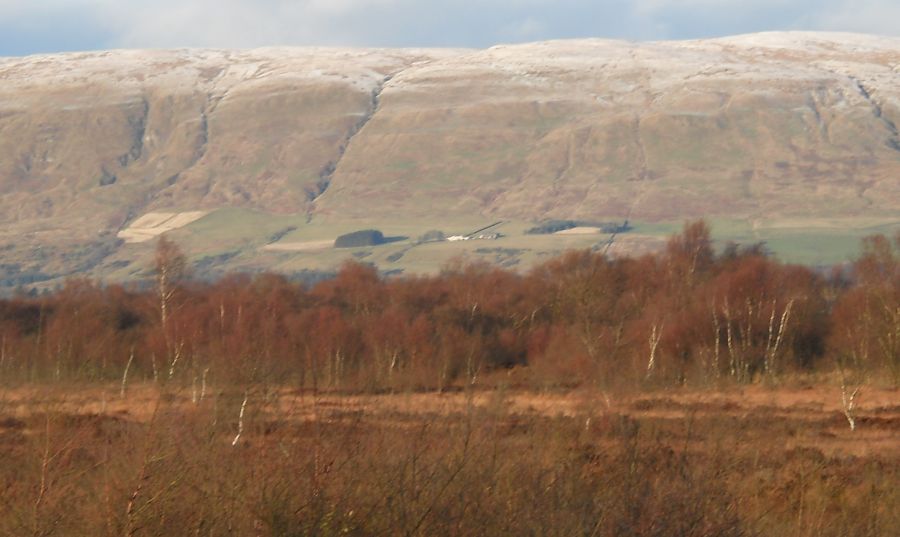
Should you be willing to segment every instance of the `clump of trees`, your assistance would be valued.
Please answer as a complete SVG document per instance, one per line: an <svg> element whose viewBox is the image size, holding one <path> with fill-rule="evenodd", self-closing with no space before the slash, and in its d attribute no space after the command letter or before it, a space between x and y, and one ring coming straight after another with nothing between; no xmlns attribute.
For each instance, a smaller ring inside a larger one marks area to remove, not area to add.
<svg viewBox="0 0 900 537"><path fill-rule="evenodd" d="M668 385L775 380L786 373L837 369L846 380L848 394L863 375L883 371L895 384L900 383L900 239L866 238L861 257L850 267L825 276L803 266L782 264L756 248L729 248L716 255L705 222L688 223L658 254L613 259L592 251L572 251L522 274L482 264L452 264L437 275L383 278L373 267L350 261L333 278L305 286L274 274L230 275L212 283L186 279L184 255L165 238L159 242L153 291L75 279L48 297L0 300L0 379L81 378L119 379L124 376L200 384L209 376L228 382L287 382L310 388L344 390L445 389L482 382L492 372L521 366L525 378L539 385Z"/></svg>
<svg viewBox="0 0 900 537"><path fill-rule="evenodd" d="M439 230L429 230L419 237L418 240L419 243L436 242L440 242L446 240L446 237L443 231Z"/></svg>
<svg viewBox="0 0 900 537"><path fill-rule="evenodd" d="M379 245L386 242L385 238L382 232L374 229L369 229L352 232L342 235L336 238L334 246L337 248L348 248L370 246Z"/></svg>

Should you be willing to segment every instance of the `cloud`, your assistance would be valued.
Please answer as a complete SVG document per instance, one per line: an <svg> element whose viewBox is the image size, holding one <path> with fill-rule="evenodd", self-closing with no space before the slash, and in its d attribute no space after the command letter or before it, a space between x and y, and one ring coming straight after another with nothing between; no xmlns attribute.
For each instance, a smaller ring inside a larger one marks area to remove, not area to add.
<svg viewBox="0 0 900 537"><path fill-rule="evenodd" d="M672 0L422 0L32 0L0 0L0 55L32 50L128 47L250 47L274 45L439 46L483 47L499 43L557 38L598 37L637 39L686 39L770 30L838 30L900 35L900 4L893 0Z"/></svg>
<svg viewBox="0 0 900 537"><path fill-rule="evenodd" d="M100 13L103 2L96 0L48 0L44 2L25 2L14 0L0 0L0 55L21 55L35 53L103 48L116 39L116 32L109 30L95 17Z"/></svg>
<svg viewBox="0 0 900 537"><path fill-rule="evenodd" d="M511 40L515 41L522 40L530 40L539 39L548 32L546 25L541 21L533 17L528 17L524 19L515 21L507 25L500 29L499 34L509 36Z"/></svg>
<svg viewBox="0 0 900 537"><path fill-rule="evenodd" d="M686 12L709 11L760 10L771 10L775 8L787 8L802 3L795 0L757 0L750 2L743 0L634 0L635 9L638 13L651 14L675 10L681 10Z"/></svg>
<svg viewBox="0 0 900 537"><path fill-rule="evenodd" d="M158 0L154 2L136 1L111 4L106 1L95 0L105 8L99 17L105 27L118 29L117 45L132 47L151 46L157 47L190 46L241 47L281 44L336 44L390 46L438 45L487 46L502 41L516 41L549 37L577 37L610 34L625 38L622 21L631 19L630 1L625 0L447 0L440 2L425 0Z"/></svg>
<svg viewBox="0 0 900 537"><path fill-rule="evenodd" d="M812 18L811 24L821 29L828 30L846 31L896 36L900 36L900 4L895 0L849 0L838 2L830 9L821 12Z"/></svg>
<svg viewBox="0 0 900 537"><path fill-rule="evenodd" d="M655 0L634 0L635 10L640 16L661 23L670 32L680 37L690 35L697 37L775 30L840 31L900 36L900 4L895 0Z"/></svg>

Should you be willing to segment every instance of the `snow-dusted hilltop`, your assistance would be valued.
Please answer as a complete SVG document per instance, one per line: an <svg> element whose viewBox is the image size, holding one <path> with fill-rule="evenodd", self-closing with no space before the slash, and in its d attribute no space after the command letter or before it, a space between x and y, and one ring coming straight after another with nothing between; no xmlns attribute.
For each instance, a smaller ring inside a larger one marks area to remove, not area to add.
<svg viewBox="0 0 900 537"><path fill-rule="evenodd" d="M206 91L218 97L230 90L239 88L243 90L268 86L284 86L291 83L348 83L363 91L371 91L378 87L386 75L423 62L428 62L460 53L453 50L403 50L316 48L282 48L275 47L250 50L179 49L175 50L116 50L100 52L69 53L9 58L0 58L0 70L3 74L3 92L11 94L17 90L40 89L47 85L103 88L107 91L124 94L151 89L173 93ZM27 102L29 95L20 93L19 98Z"/></svg>
<svg viewBox="0 0 900 537"><path fill-rule="evenodd" d="M48 244L101 242L147 212L207 211L226 206L248 207L271 213L305 213L320 221L477 215L507 218L629 218L648 220L723 216L745 218L898 215L900 204L900 39L828 33L766 33L711 40L639 43L603 40L554 41L477 50L376 50L316 48L276 48L241 51L202 50L122 51L0 58L0 220L3 224L0 247L30 237L30 248Z"/></svg>

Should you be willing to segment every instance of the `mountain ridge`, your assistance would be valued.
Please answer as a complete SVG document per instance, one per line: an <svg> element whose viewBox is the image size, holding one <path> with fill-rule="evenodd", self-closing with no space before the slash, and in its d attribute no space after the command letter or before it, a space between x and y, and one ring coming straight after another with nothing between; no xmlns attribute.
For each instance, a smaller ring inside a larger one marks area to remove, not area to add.
<svg viewBox="0 0 900 537"><path fill-rule="evenodd" d="M531 222L545 219L674 221L703 216L758 223L786 219L890 219L900 214L900 39L841 33L777 32L699 40L640 42L598 39L561 40L470 49L375 49L328 47L271 47L247 50L200 49L103 51L0 58L0 244L13 264L58 275L102 268L130 254L115 235L148 213L206 211L240 208L337 227L403 220L443 225L443 221L503 219Z"/></svg>

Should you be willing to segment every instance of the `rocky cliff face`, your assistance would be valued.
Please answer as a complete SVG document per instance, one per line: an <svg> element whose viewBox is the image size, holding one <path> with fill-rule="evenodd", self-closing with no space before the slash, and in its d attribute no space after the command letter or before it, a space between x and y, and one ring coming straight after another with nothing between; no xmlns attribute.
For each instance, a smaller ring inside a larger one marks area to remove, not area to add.
<svg viewBox="0 0 900 537"><path fill-rule="evenodd" d="M843 34L778 33L699 41L646 43L594 40L547 42L476 50L364 50L272 48L247 51L115 51L0 59L0 244L60 273L92 263L78 254L78 244L115 250L115 232L150 211L195 211L238 206L279 214L302 213L324 222L364 219L476 215L506 218L625 218L652 220L724 215L751 218L898 215L900 205L900 40Z"/></svg>

